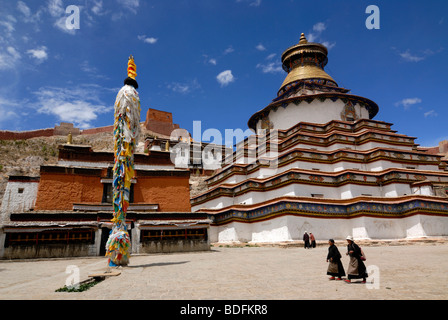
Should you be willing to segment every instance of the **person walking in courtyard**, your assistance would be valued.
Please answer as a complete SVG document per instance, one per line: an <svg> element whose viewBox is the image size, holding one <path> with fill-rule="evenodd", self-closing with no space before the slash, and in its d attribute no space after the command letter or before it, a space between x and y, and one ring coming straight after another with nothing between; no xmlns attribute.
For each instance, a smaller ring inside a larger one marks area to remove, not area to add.
<svg viewBox="0 0 448 320"><path fill-rule="evenodd" d="M310 231L310 242L311 248L315 248L316 246L316 241L314 236Z"/></svg>
<svg viewBox="0 0 448 320"><path fill-rule="evenodd" d="M309 236L307 232L306 230L303 236L304 246L305 249L310 248Z"/></svg>
<svg viewBox="0 0 448 320"><path fill-rule="evenodd" d="M347 247L347 254L350 258L349 265L347 271L348 279L344 280L348 283L350 283L352 279L362 279L362 283L365 283L368 276L366 272L366 268L361 258L363 256L360 248L354 241L352 236L348 236L346 239L348 244Z"/></svg>
<svg viewBox="0 0 448 320"><path fill-rule="evenodd" d="M333 239L329 239L328 243L329 245L327 258L327 262L329 263L327 271L327 275L328 275L332 276L328 279L331 280L342 280L342 277L346 275L345 272L343 265L341 261L341 257L342 257L338 249L335 244Z"/></svg>

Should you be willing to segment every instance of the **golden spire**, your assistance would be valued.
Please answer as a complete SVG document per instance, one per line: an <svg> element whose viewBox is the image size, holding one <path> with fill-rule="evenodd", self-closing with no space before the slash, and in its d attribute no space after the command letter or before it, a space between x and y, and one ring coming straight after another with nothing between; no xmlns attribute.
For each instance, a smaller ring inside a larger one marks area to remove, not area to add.
<svg viewBox="0 0 448 320"><path fill-rule="evenodd" d="M308 42L306 38L304 33L301 33L301 35L300 39L299 44L304 44L308 43Z"/></svg>

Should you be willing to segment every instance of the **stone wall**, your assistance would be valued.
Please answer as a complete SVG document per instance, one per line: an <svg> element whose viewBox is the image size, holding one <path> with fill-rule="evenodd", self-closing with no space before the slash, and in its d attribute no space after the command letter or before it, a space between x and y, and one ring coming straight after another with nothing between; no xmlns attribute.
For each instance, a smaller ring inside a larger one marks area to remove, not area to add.
<svg viewBox="0 0 448 320"><path fill-rule="evenodd" d="M149 254L154 253L165 253L182 252L186 252L205 251L210 250L210 245L209 241L203 240L179 240L177 241L157 241L146 243L139 244L138 252L142 254L143 253Z"/></svg>
<svg viewBox="0 0 448 320"><path fill-rule="evenodd" d="M55 135L54 133L55 129L41 129L43 130L25 131L21 132L9 131L0 131L0 140L24 140L39 137L50 137Z"/></svg>
<svg viewBox="0 0 448 320"><path fill-rule="evenodd" d="M106 133L113 132L114 130L114 126L112 125L110 126L108 126L96 128L82 130L81 134L84 135L94 134L101 133Z"/></svg>
<svg viewBox="0 0 448 320"><path fill-rule="evenodd" d="M2 259L25 259L48 258L57 258L76 257L97 256L96 249L96 245L92 244L54 244L52 245L43 245L21 246L12 246L5 248L3 254Z"/></svg>

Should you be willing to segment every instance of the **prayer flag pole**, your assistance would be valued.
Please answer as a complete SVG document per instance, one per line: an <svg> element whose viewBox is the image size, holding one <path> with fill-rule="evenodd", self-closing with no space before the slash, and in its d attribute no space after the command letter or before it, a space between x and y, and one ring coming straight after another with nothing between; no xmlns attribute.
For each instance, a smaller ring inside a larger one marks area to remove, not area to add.
<svg viewBox="0 0 448 320"><path fill-rule="evenodd" d="M124 85L119 92L116 98L114 109L114 155L113 182L113 202L114 212L112 221L113 225L109 238L106 244L106 256L109 257L108 262L109 267L127 266L129 262L131 244L126 222L126 215L129 204L131 184L131 179L134 178L134 154L140 131L140 113L141 109L139 96L137 91L138 87L138 83L135 79L137 75L134 59L131 55L128 61L128 78L125 79Z"/></svg>

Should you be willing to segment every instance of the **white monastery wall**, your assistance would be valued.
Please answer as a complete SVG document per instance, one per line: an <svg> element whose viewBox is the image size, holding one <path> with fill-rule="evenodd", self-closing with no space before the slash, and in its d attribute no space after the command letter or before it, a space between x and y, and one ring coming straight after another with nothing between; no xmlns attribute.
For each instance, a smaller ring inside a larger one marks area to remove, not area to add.
<svg viewBox="0 0 448 320"><path fill-rule="evenodd" d="M355 239L410 239L431 236L442 236L448 234L448 217L440 217L421 215L415 215L410 217L400 218L385 218L363 217L348 219L324 219L307 217L289 216L284 216L269 220L253 223L246 223L234 222L221 226L212 226L210 230L210 242L247 242L251 243L274 242L282 242L302 240L303 234L305 231L313 233L317 240L323 241L332 238L336 240L341 240L345 239L347 235L352 235Z"/></svg>
<svg viewBox="0 0 448 320"><path fill-rule="evenodd" d="M39 184L38 182L18 182L10 181L7 185L2 201L1 212L2 217L1 221L8 215L12 213L17 213L29 211L30 209L34 208L35 201L37 197L37 193Z"/></svg>
<svg viewBox="0 0 448 320"><path fill-rule="evenodd" d="M383 186L373 186L349 184L343 185L339 187L325 187L317 185L292 184L265 192L258 192L252 191L233 197L219 197L198 205L192 207L192 213L202 208L213 209L219 209L238 204L250 205L285 196L310 197L341 200L364 196L381 197L391 198L414 194L409 184L394 183ZM432 191L426 191L428 195L435 195Z"/></svg>
<svg viewBox="0 0 448 320"><path fill-rule="evenodd" d="M399 163L384 160L380 160L369 163L358 163L343 161L332 164L307 162L303 161L295 161L281 167L265 168L260 167L259 169L247 175L233 175L221 181L220 184L236 184L244 181L248 179L265 179L270 177L287 171L291 169L299 169L308 170L325 173L326 172L338 172L346 170L354 170L378 172L393 168L400 169L412 169L424 171L433 171L438 172L439 170L437 165L423 165Z"/></svg>
<svg viewBox="0 0 448 320"><path fill-rule="evenodd" d="M336 119L341 119L341 115L345 107L345 103L339 99L335 102L327 99L323 103L317 99L308 104L305 100L298 105L290 102L286 108L278 107L276 111L271 110L269 114L269 120L274 124L274 129L285 130L290 128L300 122L321 123L326 123ZM369 119L369 115L367 109L361 108L359 104L356 104L355 109L359 118ZM261 120L257 124L257 129L261 129Z"/></svg>

